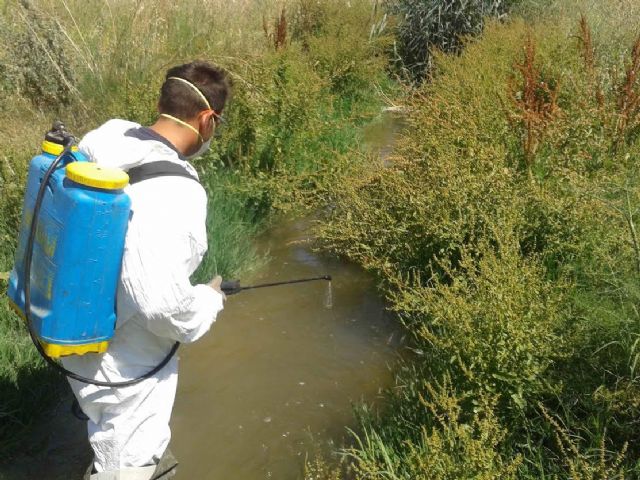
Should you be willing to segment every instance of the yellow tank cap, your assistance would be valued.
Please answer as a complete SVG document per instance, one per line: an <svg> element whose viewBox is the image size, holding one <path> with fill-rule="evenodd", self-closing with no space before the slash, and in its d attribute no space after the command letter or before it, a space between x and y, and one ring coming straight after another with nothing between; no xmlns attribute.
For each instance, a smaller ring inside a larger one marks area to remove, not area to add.
<svg viewBox="0 0 640 480"><path fill-rule="evenodd" d="M49 154L54 155L58 155L62 152L64 147L60 144L52 142L45 140L42 144L42 151ZM78 147L74 145L71 149L72 152L78 151Z"/></svg>
<svg viewBox="0 0 640 480"><path fill-rule="evenodd" d="M72 162L66 166L66 176L75 182L87 186L109 190L116 190L121 189L128 185L129 181L129 176L122 169L101 167L95 163L89 162Z"/></svg>
<svg viewBox="0 0 640 480"><path fill-rule="evenodd" d="M52 344L41 341L41 344L46 354L52 358L58 358L71 355L83 355L87 353L103 353L107 351L109 343L109 341L106 341L88 344L76 345L70 345Z"/></svg>

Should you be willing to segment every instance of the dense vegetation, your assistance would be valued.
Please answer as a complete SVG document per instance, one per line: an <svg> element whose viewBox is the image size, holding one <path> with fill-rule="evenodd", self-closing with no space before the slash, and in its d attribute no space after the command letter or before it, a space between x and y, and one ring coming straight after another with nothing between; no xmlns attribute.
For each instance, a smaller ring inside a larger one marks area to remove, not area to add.
<svg viewBox="0 0 640 480"><path fill-rule="evenodd" d="M384 74L386 39L378 33L372 35L370 25L380 22L379 14L369 1L324 1L297 0L284 4L277 2L173 1L102 2L98 0L32 1L0 1L0 39L5 47L0 50L0 121L4 143L0 166L0 290L6 291L6 278L13 262L27 165L54 119L62 119L78 137L112 117L125 118L149 125L155 118L155 103L165 70L170 66L200 57L228 68L234 83L234 96L225 114L228 120L212 151L197 164L210 197L209 219L210 249L196 280L207 280L216 272L228 277L255 266L259 260L250 242L271 211L288 209L309 201L343 169L350 168L345 154L358 140L357 126L381 109L377 91L390 85ZM6 458L16 446L24 445L24 436L66 388L64 381L42 365L24 329L2 294L0 306L0 458Z"/></svg>
<svg viewBox="0 0 640 480"><path fill-rule="evenodd" d="M320 232L326 248L364 266L378 277L392 307L413 337L412 352L404 363L382 409L357 408L359 426L339 468L319 460L308 465L307 479L597 479L640 478L640 317L639 171L640 141L640 4L632 0L466 1L396 0L388 2L388 17L377 2L292 0L286 6L209 0L121 2L116 12L97 0L0 2L0 38L7 47L0 52L0 118L7 143L0 157L0 273L11 268L26 165L52 120L62 117L78 135L115 116L149 123L155 116L154 102L164 69L199 56L228 67L235 84L228 125L211 153L198 164L210 194L211 251L197 277L204 280L216 271L229 276L258 262L249 240L271 212L320 201L333 207ZM46 405L45 393L54 398L65 384L38 361L21 324L2 298L0 310L0 456L6 456ZM388 59L413 81L428 79L405 94L407 128L387 167L353 161L358 125L378 107L374 91L388 83L384 74ZM384 36L395 22L396 42ZM503 16L515 4L515 15Z"/></svg>
<svg viewBox="0 0 640 480"><path fill-rule="evenodd" d="M387 406L379 412L359 408L360 430L354 433L354 446L344 451L351 472L345 479L493 479L526 478L603 479L640 478L640 316L640 247L637 224L640 219L640 190L638 164L640 153L640 70L639 3L627 0L575 2L564 0L539 9L529 4L523 19L489 22L479 40L467 39L461 54L434 53L433 78L407 97L408 127L387 168L364 170L334 191L335 209L321 232L327 246L378 275L395 311L414 337L413 355L398 372L396 385L387 395ZM311 466L307 477L344 478L340 470L328 471L319 463Z"/></svg>

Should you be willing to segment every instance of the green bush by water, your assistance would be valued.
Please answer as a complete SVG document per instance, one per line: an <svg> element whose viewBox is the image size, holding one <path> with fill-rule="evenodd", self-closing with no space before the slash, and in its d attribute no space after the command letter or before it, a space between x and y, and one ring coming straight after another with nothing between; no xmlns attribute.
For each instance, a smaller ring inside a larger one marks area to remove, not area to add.
<svg viewBox="0 0 640 480"><path fill-rule="evenodd" d="M378 412L362 408L353 447L345 451L356 479L495 479L500 478L607 479L639 478L640 440L637 424L640 414L638 370L640 322L638 314L640 263L637 223L640 217L639 155L640 42L636 26L640 11L636 2L561 2L540 10L529 4L530 20L513 19L505 24L489 23L480 39L468 41L460 55L435 54L435 77L407 99L408 126L386 170L364 171L335 191L336 207L322 233L328 247L376 273L392 305L413 336L412 356L398 374L396 386L387 394L387 405Z"/></svg>

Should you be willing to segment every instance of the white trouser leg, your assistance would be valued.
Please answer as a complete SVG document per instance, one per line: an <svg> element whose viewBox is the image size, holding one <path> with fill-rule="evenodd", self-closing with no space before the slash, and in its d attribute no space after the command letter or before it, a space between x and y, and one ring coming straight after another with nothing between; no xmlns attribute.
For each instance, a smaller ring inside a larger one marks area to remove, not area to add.
<svg viewBox="0 0 640 480"><path fill-rule="evenodd" d="M177 373L166 378L150 379L144 389L133 395L128 392L122 392L123 403L102 406L98 422L94 422L91 414L88 423L89 441L94 451L95 458L94 465L98 472L123 469L129 467L143 467L158 463L169 443L171 435L169 424L177 383Z"/></svg>
<svg viewBox="0 0 640 480"><path fill-rule="evenodd" d="M130 468L126 468L116 471L108 471L90 475L90 480L151 480L155 471L155 465L153 466Z"/></svg>
<svg viewBox="0 0 640 480"><path fill-rule="evenodd" d="M115 471L131 467L143 467L156 464L162 456L169 443L171 436L169 424L177 386L177 359L174 358L158 375L131 386L122 388L107 388L80 384L74 381L70 382L82 409L89 418L87 423L89 442L94 452L94 467L97 472Z"/></svg>

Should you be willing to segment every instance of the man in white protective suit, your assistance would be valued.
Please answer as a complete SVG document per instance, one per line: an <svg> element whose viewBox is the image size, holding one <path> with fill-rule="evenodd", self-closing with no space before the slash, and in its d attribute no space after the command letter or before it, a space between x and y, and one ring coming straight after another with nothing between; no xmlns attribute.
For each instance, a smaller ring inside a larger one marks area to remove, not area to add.
<svg viewBox="0 0 640 480"><path fill-rule="evenodd" d="M230 90L230 83L224 70L205 62L193 62L169 69L161 89L158 107L160 115L153 125L145 127L133 122L115 119L88 133L79 144L79 149L94 162L109 167L118 167L130 172L131 183L125 190L131 199L132 211L127 233L117 296L117 322L115 334L106 353L67 357L63 361L65 367L81 375L101 381L120 382L136 378L148 372L163 360L176 342L187 343L196 341L208 331L223 307L224 295L220 288L221 277L216 277L208 284L191 285L190 279L207 249L207 238L205 226L207 197L189 160L205 152L218 125ZM85 478L93 480L129 479L134 480L164 479L175 475L175 463L162 461L170 440L169 423L177 386L178 359L174 357L158 373L134 385L123 387L103 387L68 380L82 410L88 417L88 435L95 459Z"/></svg>

